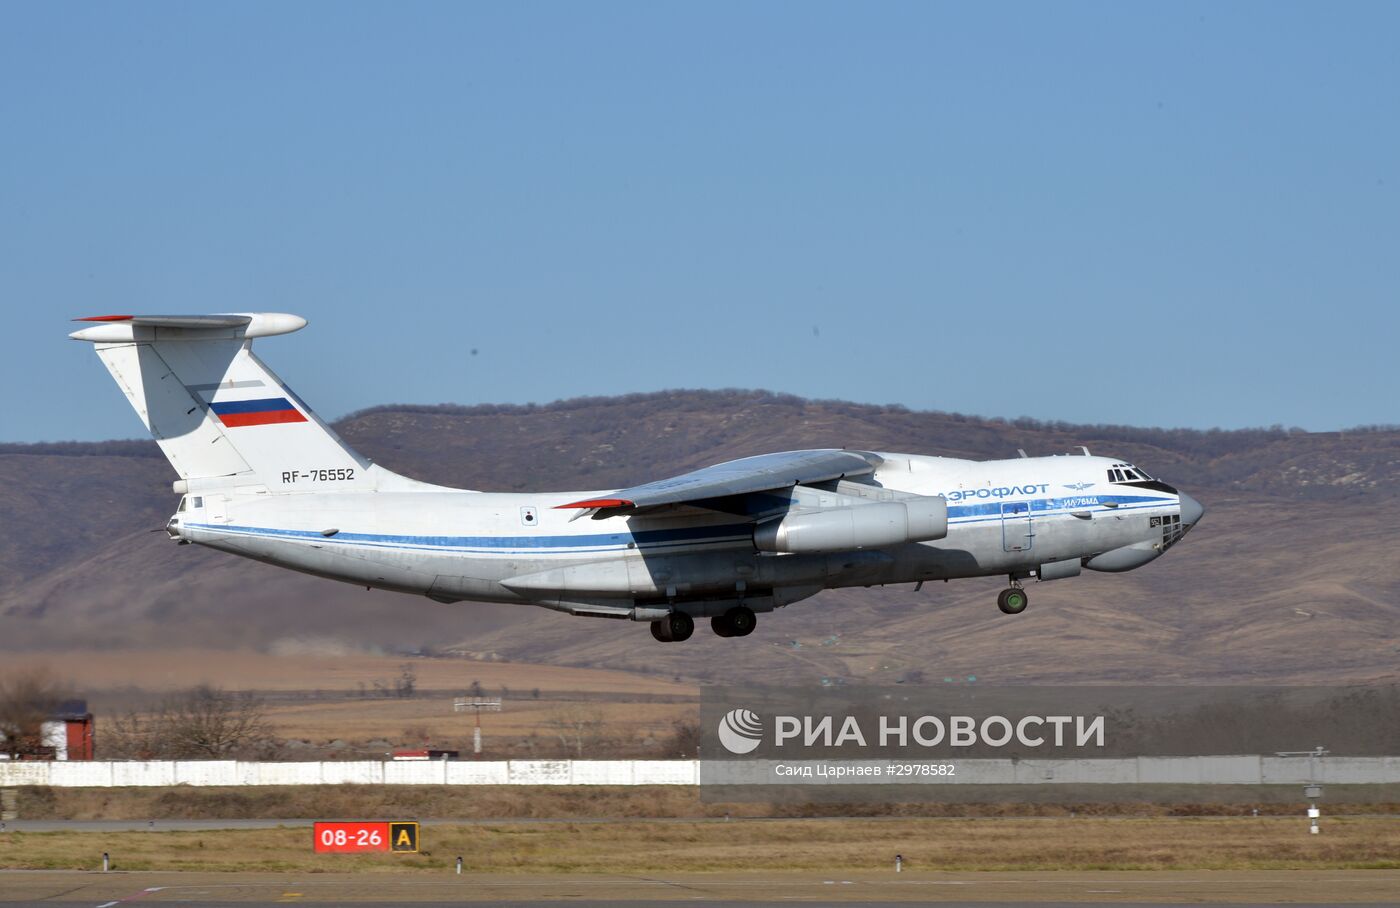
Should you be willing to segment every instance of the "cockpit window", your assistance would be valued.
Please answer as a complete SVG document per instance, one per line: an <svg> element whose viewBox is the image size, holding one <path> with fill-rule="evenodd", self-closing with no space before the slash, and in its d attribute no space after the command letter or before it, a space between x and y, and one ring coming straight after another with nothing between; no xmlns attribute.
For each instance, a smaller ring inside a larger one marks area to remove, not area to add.
<svg viewBox="0 0 1400 908"><path fill-rule="evenodd" d="M1146 472L1127 464L1115 464L1108 472L1109 481L1115 483L1122 482L1151 481L1152 479Z"/></svg>

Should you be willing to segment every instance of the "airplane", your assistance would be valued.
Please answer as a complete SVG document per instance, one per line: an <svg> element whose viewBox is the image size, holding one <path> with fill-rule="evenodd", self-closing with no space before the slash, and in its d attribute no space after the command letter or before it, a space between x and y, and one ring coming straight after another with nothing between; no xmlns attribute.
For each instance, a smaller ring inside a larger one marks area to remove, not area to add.
<svg viewBox="0 0 1400 908"><path fill-rule="evenodd" d="M356 453L252 352L252 340L301 330L307 320L280 312L206 315L106 315L74 320L94 323L69 335L91 344L178 474L179 506L165 527L170 537L289 569L358 585L420 595L445 603L469 601L533 604L573 615L647 622L656 641L677 642L691 638L697 619L707 618L719 637L740 638L753 633L758 616L829 590L1000 575L1010 580L996 601L1003 614L1019 614L1029 605L1025 584L1077 577L1082 571L1123 572L1151 563L1181 539L1205 513L1198 501L1123 459L1077 454L980 461L914 454L838 449L801 450L746 457L630 488L574 492L496 493L447 488L398 475Z"/></svg>

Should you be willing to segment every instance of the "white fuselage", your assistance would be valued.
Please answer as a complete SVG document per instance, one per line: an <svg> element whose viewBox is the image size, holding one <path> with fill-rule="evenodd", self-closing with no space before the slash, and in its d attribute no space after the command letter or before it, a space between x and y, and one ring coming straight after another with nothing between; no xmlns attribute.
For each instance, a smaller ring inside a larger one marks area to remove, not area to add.
<svg viewBox="0 0 1400 908"><path fill-rule="evenodd" d="M175 470L183 498L167 529L175 539L350 583L429 596L444 603L468 600L537 604L574 614L648 621L658 642L679 642L692 636L696 618L707 617L719 637L745 637L755 629L755 615L833 588L997 575L1011 578L997 605L1006 614L1019 614L1028 605L1022 579L1057 580L1088 570L1125 571L1154 560L1202 516L1200 503L1129 465L1087 455L988 461L831 449L777 452L745 457L622 490L531 494L498 494L449 489L401 477L358 455L251 351L254 339L296 332L307 320L287 313L223 313L208 315L103 315L69 336L92 346Z"/></svg>
<svg viewBox="0 0 1400 908"><path fill-rule="evenodd" d="M739 600L762 612L830 588L997 575L1049 579L1077 574L1080 566L1109 571L1127 570L1152 560L1179 538L1183 496L1161 482L1113 482L1115 460L1071 455L980 462L931 456L880 453L883 463L868 477L747 496L741 513L680 506L649 513L595 518L557 506L607 492L512 494L461 491L413 483L381 483L377 491L337 491L321 482L315 492L229 493L187 494L169 529L179 539L320 576L440 599L530 603L582 614L648 618L661 606L712 615ZM793 511L847 507L913 496L944 496L948 505L948 534L934 541L828 554L772 554L755 550L754 522Z"/></svg>

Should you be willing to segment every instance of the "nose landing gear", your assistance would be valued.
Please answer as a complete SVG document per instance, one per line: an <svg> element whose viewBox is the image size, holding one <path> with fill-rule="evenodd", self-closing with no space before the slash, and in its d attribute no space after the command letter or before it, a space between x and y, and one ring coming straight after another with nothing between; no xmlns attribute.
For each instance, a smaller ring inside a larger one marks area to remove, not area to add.
<svg viewBox="0 0 1400 908"><path fill-rule="evenodd" d="M1000 610L1007 614L1018 614L1024 611L1028 605L1028 596L1024 589L1018 583L1012 587L1001 592L998 596L997 603Z"/></svg>

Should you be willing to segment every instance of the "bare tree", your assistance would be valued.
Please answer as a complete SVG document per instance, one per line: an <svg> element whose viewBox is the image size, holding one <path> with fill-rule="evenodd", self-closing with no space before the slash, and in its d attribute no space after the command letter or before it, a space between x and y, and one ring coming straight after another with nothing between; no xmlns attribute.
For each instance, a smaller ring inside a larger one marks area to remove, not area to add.
<svg viewBox="0 0 1400 908"><path fill-rule="evenodd" d="M225 758L244 755L264 757L274 753L281 743L273 734L265 715L265 705L262 700L246 692L229 692L206 684L168 696L151 714L141 715L133 712L114 720L107 736L107 749L112 755L133 758Z"/></svg>
<svg viewBox="0 0 1400 908"><path fill-rule="evenodd" d="M266 720L264 701L247 692L228 692L206 685L202 685L168 699L163 703L158 717L174 751L180 755L211 757L227 756L239 751L262 751L276 741Z"/></svg>
<svg viewBox="0 0 1400 908"><path fill-rule="evenodd" d="M57 709L67 695L67 689L43 670L16 675L0 681L0 750L13 758L22 755L39 753L43 746L42 725Z"/></svg>
<svg viewBox="0 0 1400 908"><path fill-rule="evenodd" d="M556 710L545 722L544 726L558 739L565 754L572 754L579 758L583 757L586 748L598 744L605 723L599 710L582 703L574 703Z"/></svg>
<svg viewBox="0 0 1400 908"><path fill-rule="evenodd" d="M130 710L126 714L111 718L104 733L102 751L104 757L124 759L154 759L162 753L162 742L159 723L152 717Z"/></svg>
<svg viewBox="0 0 1400 908"><path fill-rule="evenodd" d="M417 678L416 673L412 665L406 663L400 666L400 676L395 682L395 694L401 698L411 698L415 696Z"/></svg>
<svg viewBox="0 0 1400 908"><path fill-rule="evenodd" d="M664 745L667 757L691 758L698 757L702 738L699 722L692 719L678 719L673 722L670 738Z"/></svg>

